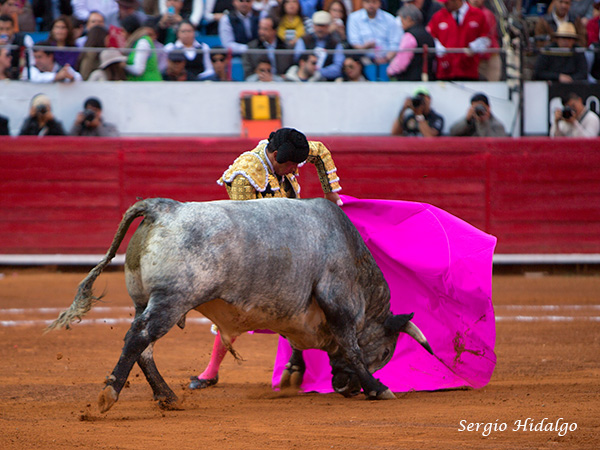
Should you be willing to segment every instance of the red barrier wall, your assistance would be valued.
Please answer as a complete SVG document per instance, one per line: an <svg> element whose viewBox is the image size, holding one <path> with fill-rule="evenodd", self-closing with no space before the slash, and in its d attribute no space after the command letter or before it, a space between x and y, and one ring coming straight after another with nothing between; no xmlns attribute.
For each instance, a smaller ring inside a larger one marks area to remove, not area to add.
<svg viewBox="0 0 600 450"><path fill-rule="evenodd" d="M398 199L431 203L498 237L497 253L600 253L600 142L595 140L532 138L521 139L337 137L312 138L323 141L333 153L345 194L363 198ZM226 138L219 139L59 138L0 138L0 254L105 254L123 212L139 197L168 197L183 201L194 200L200 201L226 198L225 190L216 184L216 180L238 154L254 147L257 140ZM301 168L302 197L322 196L313 166Z"/></svg>

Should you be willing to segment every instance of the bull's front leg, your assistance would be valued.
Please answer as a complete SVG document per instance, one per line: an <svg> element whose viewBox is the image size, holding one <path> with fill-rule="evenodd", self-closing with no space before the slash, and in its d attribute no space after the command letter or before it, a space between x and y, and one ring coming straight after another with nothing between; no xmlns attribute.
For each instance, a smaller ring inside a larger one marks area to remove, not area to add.
<svg viewBox="0 0 600 450"><path fill-rule="evenodd" d="M369 372L356 338L349 337L348 339L344 339L344 344L340 343L340 349L338 353L330 356L330 360L332 367L332 385L335 391L347 397L358 394L360 385L367 399L376 400L382 400L397 399L392 391L377 379Z"/></svg>

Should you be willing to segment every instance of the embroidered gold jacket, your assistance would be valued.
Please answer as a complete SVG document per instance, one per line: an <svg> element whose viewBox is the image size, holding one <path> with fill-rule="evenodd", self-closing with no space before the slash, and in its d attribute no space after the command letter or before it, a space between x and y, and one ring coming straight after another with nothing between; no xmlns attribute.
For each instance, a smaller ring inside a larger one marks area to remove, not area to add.
<svg viewBox="0 0 600 450"><path fill-rule="evenodd" d="M224 173L217 183L225 186L231 200L243 200L276 197L300 198L300 187L296 178L297 172L280 177L275 174L266 154L267 140L260 142L256 148L240 155ZM329 150L321 142L309 141L309 155L306 161L315 165L323 191L327 193L341 191L338 174Z"/></svg>

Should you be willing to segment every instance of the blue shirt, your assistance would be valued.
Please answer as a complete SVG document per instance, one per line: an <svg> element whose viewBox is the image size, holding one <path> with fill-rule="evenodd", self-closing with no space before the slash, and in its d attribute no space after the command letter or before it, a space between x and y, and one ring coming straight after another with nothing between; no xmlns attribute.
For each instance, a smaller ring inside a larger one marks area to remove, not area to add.
<svg viewBox="0 0 600 450"><path fill-rule="evenodd" d="M378 56L385 56L388 51L397 51L403 32L402 28L398 23L393 15L383 10L379 9L373 19L369 18L364 8L349 14L347 24L347 31L348 41L352 46L363 45L370 41L374 41L379 52L372 50L367 55L371 57Z"/></svg>

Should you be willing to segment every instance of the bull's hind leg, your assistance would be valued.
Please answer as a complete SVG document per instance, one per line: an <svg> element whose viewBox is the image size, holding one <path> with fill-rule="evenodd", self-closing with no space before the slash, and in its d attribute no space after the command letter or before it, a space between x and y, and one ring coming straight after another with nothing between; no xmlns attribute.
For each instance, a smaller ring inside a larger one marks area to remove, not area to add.
<svg viewBox="0 0 600 450"><path fill-rule="evenodd" d="M173 394L172 398L168 394L171 390L157 369L153 356L154 343L151 343L142 353L137 361L153 391L154 399L157 400L161 409L178 409L177 404L177 397Z"/></svg>
<svg viewBox="0 0 600 450"><path fill-rule="evenodd" d="M105 387L99 397L98 402L101 413L108 411L116 402L132 368L136 361L141 361L140 365L152 387L155 397L159 398L159 406L168 408L177 403L177 397L164 381L160 375L154 361L152 353L152 346L154 342L166 334L178 321L183 313L173 306L179 304L172 297L168 300L164 297L158 299L153 295L145 311L135 318L125 337L125 344L118 362L111 375L107 378Z"/></svg>
<svg viewBox="0 0 600 450"><path fill-rule="evenodd" d="M302 383L304 374L306 370L306 366L303 357L302 351L294 348L289 361L286 365L284 370L282 373L280 381L280 388L285 389L290 388L299 389Z"/></svg>

